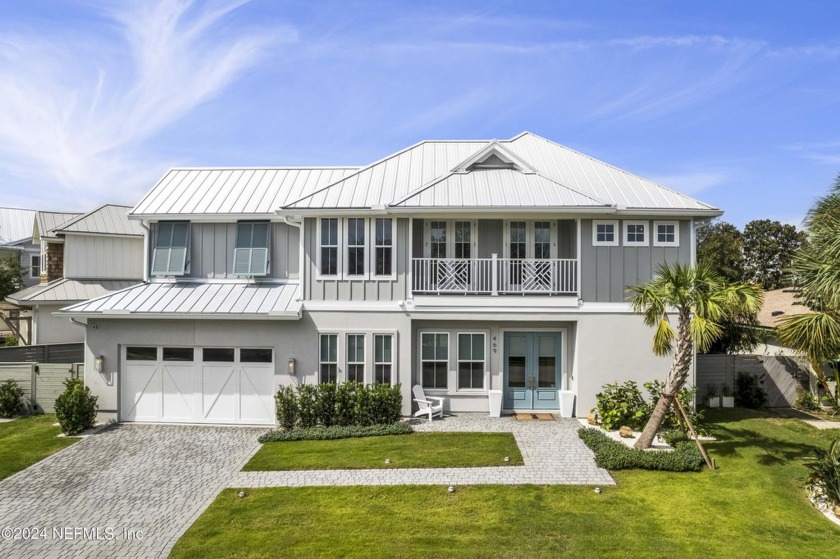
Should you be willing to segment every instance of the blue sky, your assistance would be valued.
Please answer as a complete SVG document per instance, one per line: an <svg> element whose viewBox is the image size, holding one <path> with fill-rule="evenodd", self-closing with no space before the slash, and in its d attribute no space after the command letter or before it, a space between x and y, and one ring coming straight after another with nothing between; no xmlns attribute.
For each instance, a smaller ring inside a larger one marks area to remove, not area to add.
<svg viewBox="0 0 840 559"><path fill-rule="evenodd" d="M103 202L134 203L169 166L366 164L423 139L508 138L526 129L721 207L736 226L761 217L798 224L814 198L826 192L840 169L840 38L837 2L710 1L398 2L297 1L197 2L23 0L0 3L0 205L60 210L88 210Z"/></svg>

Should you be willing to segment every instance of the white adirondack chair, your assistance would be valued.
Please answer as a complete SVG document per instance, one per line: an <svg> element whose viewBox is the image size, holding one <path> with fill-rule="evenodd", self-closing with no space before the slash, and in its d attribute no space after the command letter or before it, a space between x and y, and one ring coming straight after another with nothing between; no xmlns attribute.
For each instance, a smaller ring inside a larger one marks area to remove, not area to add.
<svg viewBox="0 0 840 559"><path fill-rule="evenodd" d="M443 413L443 403L446 398L434 397L427 397L424 392L423 388L419 385L414 385L412 389L415 402L418 403L419 409L413 415L415 417L428 415L430 423L435 415L442 417ZM437 401L437 403L433 403L432 401Z"/></svg>

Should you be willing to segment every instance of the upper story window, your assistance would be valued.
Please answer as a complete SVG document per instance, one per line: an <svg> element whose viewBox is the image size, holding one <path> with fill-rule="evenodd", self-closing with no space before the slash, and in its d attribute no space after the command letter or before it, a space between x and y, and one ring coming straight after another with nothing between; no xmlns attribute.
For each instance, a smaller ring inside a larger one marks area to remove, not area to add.
<svg viewBox="0 0 840 559"><path fill-rule="evenodd" d="M41 255L32 255L30 261L30 278L39 278L41 271Z"/></svg>
<svg viewBox="0 0 840 559"><path fill-rule="evenodd" d="M338 218L321 218L320 223L320 254L319 271L321 276L338 276L339 233L338 226Z"/></svg>
<svg viewBox="0 0 840 559"><path fill-rule="evenodd" d="M679 246L679 229L678 222L674 221L658 221L654 223L654 246Z"/></svg>
<svg viewBox="0 0 840 559"><path fill-rule="evenodd" d="M477 228L477 221L463 220L429 220L424 222L425 232L425 243L424 254L426 258L442 259L446 258L469 259L474 257L476 252Z"/></svg>
<svg viewBox="0 0 840 559"><path fill-rule="evenodd" d="M255 276L265 276L268 272L268 248L270 224L266 222L238 222L237 227L236 245L234 251L234 275Z"/></svg>
<svg viewBox="0 0 840 559"><path fill-rule="evenodd" d="M375 231L375 253L374 257L375 261L375 269L374 271L376 276L393 276L393 220L390 218L376 218L374 223Z"/></svg>
<svg viewBox="0 0 840 559"><path fill-rule="evenodd" d="M648 224L644 221L624 221L624 246L648 246L649 243L647 235Z"/></svg>
<svg viewBox="0 0 840 559"><path fill-rule="evenodd" d="M618 222L614 220L593 220L592 229L592 242L593 246L619 246Z"/></svg>
<svg viewBox="0 0 840 559"><path fill-rule="evenodd" d="M189 235L189 222L164 221L158 223L157 232L153 254L151 274L155 276L184 275L186 271L186 265Z"/></svg>
<svg viewBox="0 0 840 559"><path fill-rule="evenodd" d="M366 220L363 218L346 218L347 242L347 265L346 272L348 276L365 276L366 272L365 243L366 239L365 230L365 224Z"/></svg>

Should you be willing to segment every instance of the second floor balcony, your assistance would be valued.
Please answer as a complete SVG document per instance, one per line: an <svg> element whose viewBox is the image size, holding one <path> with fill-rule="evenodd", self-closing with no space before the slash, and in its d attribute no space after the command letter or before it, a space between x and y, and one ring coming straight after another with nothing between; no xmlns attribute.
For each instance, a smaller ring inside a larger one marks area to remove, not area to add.
<svg viewBox="0 0 840 559"><path fill-rule="evenodd" d="M551 258L541 259L501 258L493 254L491 258L412 258L412 293L417 294L430 294L451 295L455 294L474 295L574 295L578 294L578 260Z"/></svg>

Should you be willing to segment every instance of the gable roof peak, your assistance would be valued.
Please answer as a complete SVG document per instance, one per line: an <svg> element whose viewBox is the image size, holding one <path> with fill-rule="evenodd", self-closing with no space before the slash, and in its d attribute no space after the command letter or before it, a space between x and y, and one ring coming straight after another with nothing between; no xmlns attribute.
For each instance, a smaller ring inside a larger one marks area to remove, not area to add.
<svg viewBox="0 0 840 559"><path fill-rule="evenodd" d="M536 169L523 159L505 146L498 140L494 139L489 142L482 148L455 167L452 171L454 173L467 173L472 171L477 168L510 168L528 174L536 173Z"/></svg>

